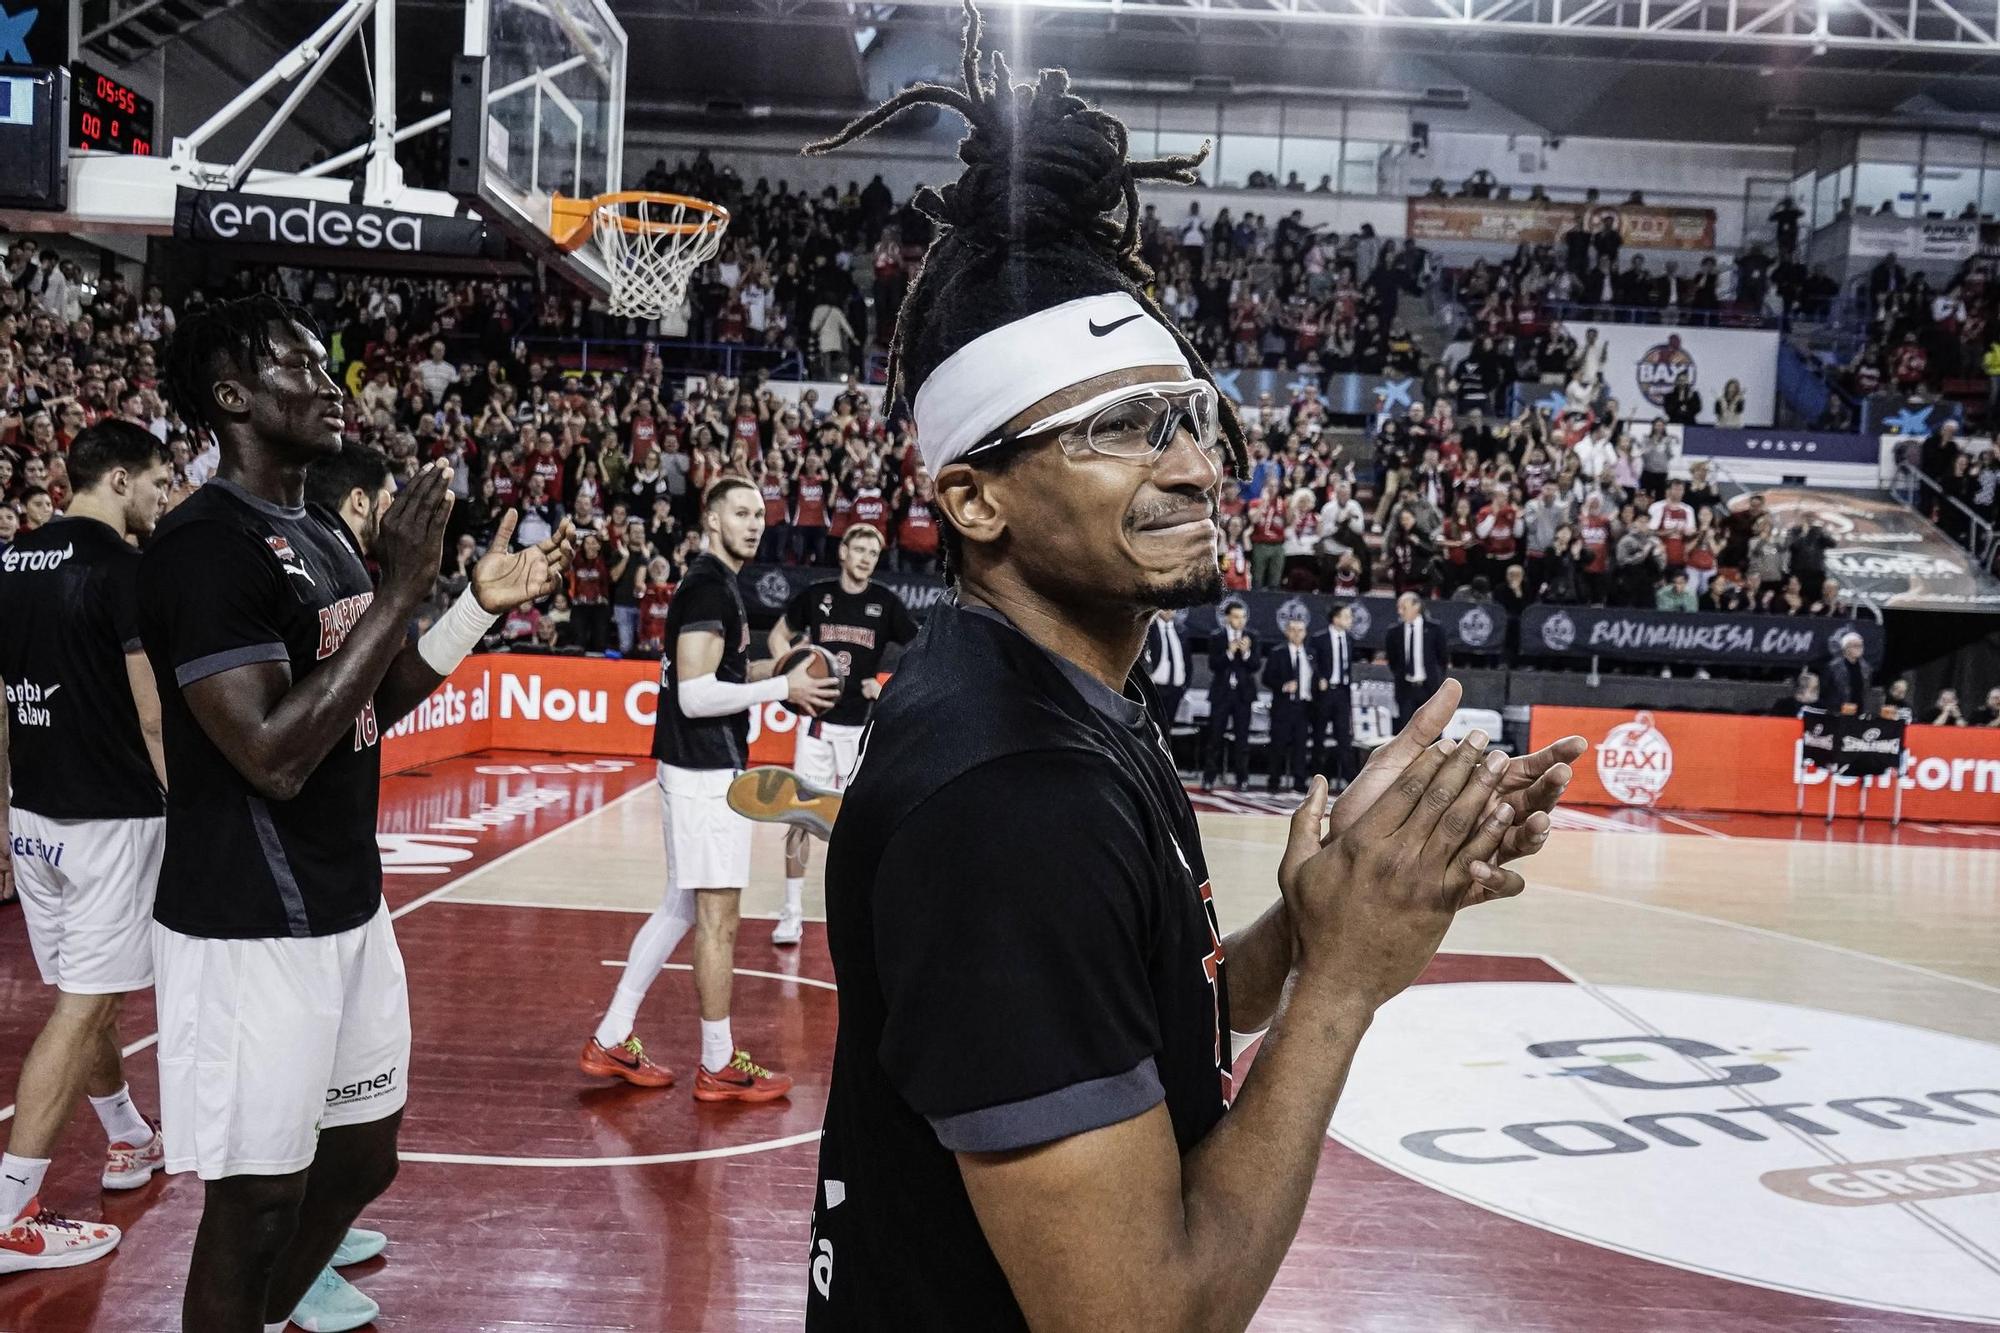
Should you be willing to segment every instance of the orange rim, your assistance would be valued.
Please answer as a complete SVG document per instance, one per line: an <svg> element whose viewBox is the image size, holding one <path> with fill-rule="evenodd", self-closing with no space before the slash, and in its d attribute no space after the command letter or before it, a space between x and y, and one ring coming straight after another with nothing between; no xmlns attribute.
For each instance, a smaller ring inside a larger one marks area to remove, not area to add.
<svg viewBox="0 0 2000 1333"><path fill-rule="evenodd" d="M698 221L669 222L649 221L619 213L617 220L621 229L632 235L671 235L690 236L725 229L731 219L726 207L694 197L661 192L636 190L613 192L590 198L572 198L556 194L551 201L550 236L564 251L575 251L592 236L601 209L643 202L684 209L705 215Z"/></svg>

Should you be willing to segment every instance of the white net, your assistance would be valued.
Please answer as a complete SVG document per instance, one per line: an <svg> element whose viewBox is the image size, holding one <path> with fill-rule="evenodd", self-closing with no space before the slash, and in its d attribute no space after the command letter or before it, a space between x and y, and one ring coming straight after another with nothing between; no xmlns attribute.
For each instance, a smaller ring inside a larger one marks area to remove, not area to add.
<svg viewBox="0 0 2000 1333"><path fill-rule="evenodd" d="M641 198L604 203L594 215L593 237L610 277L609 312L614 316L655 320L680 310L685 301L688 284L693 273L716 254L729 219L726 212L676 200Z"/></svg>

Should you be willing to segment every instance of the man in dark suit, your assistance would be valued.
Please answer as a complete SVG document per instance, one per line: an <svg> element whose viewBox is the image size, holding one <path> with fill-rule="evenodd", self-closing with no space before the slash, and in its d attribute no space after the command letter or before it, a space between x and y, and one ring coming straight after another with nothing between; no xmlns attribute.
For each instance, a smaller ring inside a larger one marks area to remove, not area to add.
<svg viewBox="0 0 2000 1333"><path fill-rule="evenodd" d="M1223 620L1209 640L1209 714L1203 754L1203 790L1212 790L1217 774L1224 765L1224 727L1231 731L1226 765L1233 773L1237 790L1247 787L1249 762L1249 735L1252 709L1257 689L1258 658L1255 636L1246 629L1247 607L1241 602L1231 602L1225 610Z"/></svg>
<svg viewBox="0 0 2000 1333"><path fill-rule="evenodd" d="M1355 646L1351 634L1353 616L1352 603L1340 602L1331 607L1327 629L1312 635L1308 643L1315 671L1312 726L1314 745L1313 770L1327 776L1334 791L1343 790L1359 770L1352 746L1352 695Z"/></svg>
<svg viewBox="0 0 2000 1333"><path fill-rule="evenodd" d="M1188 683L1188 661L1185 643L1176 624L1176 612L1162 610L1149 627L1141 658L1141 665L1152 681L1159 699L1158 720L1162 731L1171 745L1172 728Z"/></svg>
<svg viewBox="0 0 2000 1333"><path fill-rule="evenodd" d="M1264 685L1272 691L1270 719L1268 789L1275 793L1287 787L1304 792L1311 776L1308 760L1312 717L1315 706L1316 670L1306 642L1307 621L1301 617L1284 622L1285 641L1274 646L1266 657L1262 676Z"/></svg>
<svg viewBox="0 0 2000 1333"><path fill-rule="evenodd" d="M1867 696L1872 682L1871 673L1863 657L1864 643L1860 635L1851 631L1841 637L1840 650L1821 670L1822 688L1820 693L1823 706L1829 714L1866 712Z"/></svg>
<svg viewBox="0 0 2000 1333"><path fill-rule="evenodd" d="M1397 728L1401 727L1424 701L1440 687L1446 677L1445 642L1442 630L1423 615L1422 603L1416 594L1405 592L1397 600L1399 623L1390 629L1385 646L1386 659L1391 671L1397 711Z"/></svg>

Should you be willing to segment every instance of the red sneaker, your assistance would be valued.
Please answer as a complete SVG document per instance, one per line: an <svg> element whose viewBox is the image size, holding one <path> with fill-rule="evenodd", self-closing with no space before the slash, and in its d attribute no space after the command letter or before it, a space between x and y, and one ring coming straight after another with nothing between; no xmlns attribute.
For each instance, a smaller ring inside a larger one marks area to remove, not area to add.
<svg viewBox="0 0 2000 1333"><path fill-rule="evenodd" d="M72 1221L40 1206L38 1199L29 1201L21 1216L0 1234L0 1274L39 1269L63 1268L88 1263L109 1253L122 1240L119 1229L108 1224Z"/></svg>
<svg viewBox="0 0 2000 1333"><path fill-rule="evenodd" d="M153 1132L146 1142L135 1144L122 1142L110 1144L101 1178L101 1187L106 1190L129 1190L144 1186L155 1172L164 1168L164 1141L157 1124L149 1118L147 1122Z"/></svg>
<svg viewBox="0 0 2000 1333"><path fill-rule="evenodd" d="M620 1078L638 1087L657 1088L669 1086L673 1081L673 1073L645 1057L642 1045L635 1036L610 1048L603 1047L594 1036L587 1041L578 1063L582 1072L595 1076Z"/></svg>
<svg viewBox="0 0 2000 1333"><path fill-rule="evenodd" d="M794 1083L790 1076L768 1070L756 1064L745 1051L738 1050L724 1070L713 1073L698 1064L693 1096L698 1101L761 1103L786 1097Z"/></svg>

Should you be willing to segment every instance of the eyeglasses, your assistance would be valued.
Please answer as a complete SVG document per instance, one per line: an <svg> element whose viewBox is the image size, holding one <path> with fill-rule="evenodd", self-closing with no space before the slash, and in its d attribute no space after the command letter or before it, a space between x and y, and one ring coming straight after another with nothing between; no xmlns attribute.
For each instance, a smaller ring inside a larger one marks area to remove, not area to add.
<svg viewBox="0 0 2000 1333"><path fill-rule="evenodd" d="M1030 439L1058 432L1057 441L1071 458L1090 451L1108 457L1151 463L1167 450L1184 424L1209 462L1220 472L1223 448L1220 437L1218 400L1214 387L1204 380L1191 379L1115 388L1038 421L1020 431L996 437L970 451L968 458L1009 442Z"/></svg>

